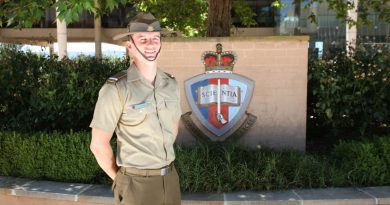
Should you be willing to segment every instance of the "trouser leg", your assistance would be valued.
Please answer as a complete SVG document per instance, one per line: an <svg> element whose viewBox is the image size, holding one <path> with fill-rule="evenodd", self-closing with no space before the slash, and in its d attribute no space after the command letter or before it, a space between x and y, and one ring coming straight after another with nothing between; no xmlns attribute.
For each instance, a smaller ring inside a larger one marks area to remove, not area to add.
<svg viewBox="0 0 390 205"><path fill-rule="evenodd" d="M164 177L164 182L165 188L164 186L165 194L165 204L163 205L180 205L181 203L181 194L180 189L179 178L176 170L174 166L173 168L173 172Z"/></svg>
<svg viewBox="0 0 390 205"><path fill-rule="evenodd" d="M113 186L115 200L117 204L124 205L181 205L181 197L179 181L178 175L174 167L172 172L165 176L145 176L125 175L119 172L118 173Z"/></svg>

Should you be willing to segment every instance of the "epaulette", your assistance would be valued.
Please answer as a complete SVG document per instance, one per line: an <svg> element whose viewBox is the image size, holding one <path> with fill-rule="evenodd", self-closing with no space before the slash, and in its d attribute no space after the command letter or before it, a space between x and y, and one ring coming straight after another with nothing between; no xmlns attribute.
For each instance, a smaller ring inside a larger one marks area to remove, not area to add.
<svg viewBox="0 0 390 205"><path fill-rule="evenodd" d="M166 75L173 79L175 79L175 77L173 75L166 72L164 72Z"/></svg>
<svg viewBox="0 0 390 205"><path fill-rule="evenodd" d="M111 84L115 84L121 79L127 76L127 71L122 71L120 72L119 72L113 76L108 78L106 82L106 83Z"/></svg>

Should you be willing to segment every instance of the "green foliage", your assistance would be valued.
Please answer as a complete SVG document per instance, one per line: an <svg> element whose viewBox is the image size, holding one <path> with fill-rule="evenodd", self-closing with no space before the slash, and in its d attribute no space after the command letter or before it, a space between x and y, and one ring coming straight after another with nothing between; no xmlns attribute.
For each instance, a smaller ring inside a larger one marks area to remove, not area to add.
<svg viewBox="0 0 390 205"><path fill-rule="evenodd" d="M131 5L138 11L151 12L160 20L163 26L172 30L179 31L185 36L206 36L206 24L208 5L206 0L189 0L185 1L171 0L99 0L100 6L95 4L95 0L86 0L82 1L76 0L60 0L56 1L48 0L40 0L41 4L35 4L25 10L25 2L16 2L6 1L0 8L0 26L3 25L2 21L8 21L8 26L19 27L17 28L31 27L33 23L39 21L44 15L45 8L55 7L58 13L58 19L63 20L68 24L79 20L79 15L84 11L100 15L107 14L111 12L120 5ZM244 0L232 0L232 9L239 17L244 25L248 27L256 25L256 22L253 18L256 14ZM225 20L230 22L230 19ZM215 24L219 24L217 21Z"/></svg>
<svg viewBox="0 0 390 205"><path fill-rule="evenodd" d="M259 149L253 150L231 144L200 144L195 146L187 147L178 146L176 149L176 164L180 174L180 179L182 190L189 192L219 192L241 190L266 190L296 188L323 187L335 185L337 173L336 167L329 166L327 162L318 157L312 156L306 156L301 153L294 151L278 151L263 149Z"/></svg>
<svg viewBox="0 0 390 205"><path fill-rule="evenodd" d="M329 127L336 132L343 129L358 130L362 136L372 130L389 125L390 115L389 111L390 93L388 91L390 88L389 80L390 74L390 50L387 46L379 45L366 46L360 45L356 50L348 55L344 52L336 52L335 56L326 57L322 60L310 60L309 65L309 106L308 113L311 124L315 124L315 127Z"/></svg>
<svg viewBox="0 0 390 205"><path fill-rule="evenodd" d="M343 0L309 0L305 6L306 9L311 7L315 3L320 3L327 2L329 9L335 12L336 16L339 20L344 21L351 26L357 24L368 24L373 23L369 19L369 15L373 12L378 13L380 19L386 22L390 22L390 6L385 6L390 4L390 0L376 0L362 1L358 1L357 12L358 10L358 20L356 21L348 17L348 10L356 10L352 0L345 1ZM316 22L316 15L312 12L308 15L312 22ZM280 0L275 1L275 5L280 6ZM296 3L301 1L295 0Z"/></svg>
<svg viewBox="0 0 390 205"><path fill-rule="evenodd" d="M31 27L33 24L44 16L44 9L50 7L53 1L49 0L37 0L33 1L27 0L22 0L18 1L4 1L2 4L0 0L0 28L6 22L8 26L15 26L19 28L24 27Z"/></svg>
<svg viewBox="0 0 390 205"><path fill-rule="evenodd" d="M2 46L0 50L0 99L0 124L2 129L15 130L75 130L86 129L91 119L97 96L97 92L108 76L127 68L128 64L126 59L109 59L97 60L93 58L81 56L73 61L68 59L60 61L28 52L21 52L17 46ZM309 127L318 128L330 127L334 131L345 129L350 130L358 130L362 134L382 126L389 125L389 114L388 105L390 101L389 86L390 52L388 47L374 46L361 46L349 57L341 52L321 60L310 60L309 71L309 88L308 111Z"/></svg>
<svg viewBox="0 0 390 205"><path fill-rule="evenodd" d="M390 174L388 171L390 168L390 159L389 155L390 147L390 138L379 138L371 142L342 142L336 146L332 154L335 163L344 174L346 180L352 185L358 186L383 185L388 185L390 182Z"/></svg>
<svg viewBox="0 0 390 205"><path fill-rule="evenodd" d="M99 15L111 12L111 11L119 6L127 3L127 0L100 0L99 3L101 5L96 5L94 0L85 0L81 1L77 0L60 0L56 1L52 0L43 0L27 1L29 0L11 1L7 0L3 2L0 1L0 27L3 26L3 22L7 22L7 27L11 26L19 28L26 28L32 27L33 23L38 22L43 16L44 18L45 9L52 7L54 7L58 13L58 18L65 21L68 24L79 20L79 16L82 12L86 11L91 13L95 13Z"/></svg>
<svg viewBox="0 0 390 205"><path fill-rule="evenodd" d="M111 12L120 5L124 5L128 3L132 4L138 11L146 11L154 13L158 19L160 19L163 26L173 30L180 31L186 36L195 36L204 35L205 31L205 22L207 11L207 2L202 0L179 1L175 0L161 0L157 1L153 0L145 0L141 1L137 0L103 0L99 1L100 5L96 5L94 0L86 0L82 1L76 0L64 0L54 1L50 0L30 1L5 1L0 8L0 28L3 24L3 22L7 22L7 27L10 26L21 28L28 27L26 28L32 27L33 23L39 21L44 15L45 8L55 7L58 12L58 18L65 21L67 24L79 21L79 15L84 11L100 15L106 14Z"/></svg>
<svg viewBox="0 0 390 205"><path fill-rule="evenodd" d="M6 1L0 8L0 28L3 24L3 22L8 22L6 27L11 26L21 28L27 27L32 27L33 23L39 21L44 15L45 8L55 7L58 12L58 18L65 21L67 24L79 21L79 16L83 11L100 15L107 14L111 12L120 5L132 4L138 11L144 11L151 12L156 15L157 18L160 19L163 26L173 30L180 31L186 36L195 36L204 35L205 31L205 22L207 15L207 2L203 0L191 0L187 1L167 0L161 0L157 1L153 0L99 0L100 5L96 5L94 0L86 0L82 1L76 0L61 0L57 1L47 0L42 0L38 1Z"/></svg>
<svg viewBox="0 0 390 205"><path fill-rule="evenodd" d="M94 0L60 0L56 1L52 0L40 0L30 1L26 0L14 1L6 0L0 3L0 28L6 21L8 26L21 28L30 27L44 16L44 12L46 8L54 7L59 12L58 19L63 20L68 24L79 20L79 15L84 11L100 15L109 13L119 6L128 3L133 4L138 10L147 11L151 11L162 19L164 25L175 30L182 31L184 35L189 36L204 35L205 25L205 20L207 16L207 0L189 0L185 1L171 0L99 0L100 6L96 5ZM379 13L379 18L390 23L390 6L382 6L388 4L390 0L371 0L369 1L359 1L359 17L358 21L366 24L370 23L368 14L373 11ZM347 10L353 8L351 1L333 0L309 0L305 7L308 8L314 3L320 3L326 1L330 9L335 11L338 18L345 21L350 24L357 24L353 20L347 17ZM249 7L244 0L233 0L233 9L239 16L245 26L254 26L255 22L252 18L256 15ZM271 5L275 7L282 7L284 6L280 0L275 0ZM313 21L317 20L313 12L309 16Z"/></svg>
<svg viewBox="0 0 390 205"><path fill-rule="evenodd" d="M272 6L278 8L286 7L284 6L286 5L282 3L281 0L276 0L272 2L271 5Z"/></svg>
<svg viewBox="0 0 390 205"><path fill-rule="evenodd" d="M132 1L133 5L137 10L146 12L150 12L154 14L162 23L163 27L171 29L176 31L180 31L186 36L195 36L204 35L205 31L205 23L207 12L207 2L202 0L189 0L185 1L169 0L158 0L160 1L151 0L137 1Z"/></svg>
<svg viewBox="0 0 390 205"><path fill-rule="evenodd" d="M207 1L201 0L178 1L176 0L161 0L157 1L153 0L145 0L143 1L133 1L134 6L137 10L146 12L150 12L156 15L157 18L161 20L161 21L164 26L173 30L180 31L182 32L184 36L204 36L206 33L206 25L207 13L208 6ZM256 21L252 18L257 15L249 6L246 1L242 0L232 0L232 9L240 18L242 24L248 27L256 25Z"/></svg>
<svg viewBox="0 0 390 205"><path fill-rule="evenodd" d="M315 157L305 156L297 152L291 151L250 150L232 145L208 144L209 145L202 144L194 147L178 147L176 151L177 153L177 166L180 173L180 177L182 189L189 192L218 192L238 190L258 190L285 189L295 187L324 187L326 182L325 175L327 175L326 163L322 163Z"/></svg>
<svg viewBox="0 0 390 205"><path fill-rule="evenodd" d="M233 0L232 8L234 12L238 15L243 25L249 27L257 25L256 21L253 19L256 15L256 14L249 6L245 0Z"/></svg>
<svg viewBox="0 0 390 205"><path fill-rule="evenodd" d="M209 143L197 144L190 147L175 146L176 158L175 164L179 172L181 187L184 192L219 192L243 190L265 190L299 188L305 188L345 186L367 186L390 185L390 136L383 136L372 141L360 142L342 142L337 145L329 157L323 157L301 153L294 151L278 151L266 149L250 149L231 144ZM111 181L98 166L89 148L90 136L89 132L47 133L34 133L0 132L0 175L7 176L14 176L68 182L97 183L110 183ZM115 139L112 139L112 147L116 148Z"/></svg>
<svg viewBox="0 0 390 205"><path fill-rule="evenodd" d="M98 91L109 75L111 75L121 70L127 69L128 63L126 59L104 59L100 60L90 57L82 57L72 60L67 59L60 61L28 52L26 53L14 48L0 47L0 97L2 100L0 103L0 128L10 130L78 130L87 128L92 118L93 111L97 98Z"/></svg>
<svg viewBox="0 0 390 205"><path fill-rule="evenodd" d="M369 24L373 23L369 21L369 14L373 11L379 13L379 19L380 19L386 22L390 22L390 7L389 5L390 1L388 0L372 0L368 1L359 1L358 12L359 10L358 23L360 22L364 24Z"/></svg>
<svg viewBox="0 0 390 205"><path fill-rule="evenodd" d="M85 10L90 11L94 9L94 0L75 1L69 0L64 0L62 1L58 1L52 6L57 9L59 19L64 20L65 18L65 22L74 22L79 20L79 14Z"/></svg>
<svg viewBox="0 0 390 205"><path fill-rule="evenodd" d="M44 133L36 133L32 134L28 133L23 134L14 132L0 132L0 153L1 157L0 162L0 175L9 176L18 176L30 178L69 182L99 182L95 177L101 175L101 171L89 149L90 137L88 133L77 133L71 132L66 134L62 134L55 132L50 134Z"/></svg>
<svg viewBox="0 0 390 205"><path fill-rule="evenodd" d="M101 15L112 12L115 9L120 5L125 5L129 0L99 0L98 3L100 4L95 4L95 0L85 0L81 1L77 0L57 0L51 7L55 7L58 13L58 17L60 20L64 20L67 24L78 21L81 13L85 11L99 15Z"/></svg>

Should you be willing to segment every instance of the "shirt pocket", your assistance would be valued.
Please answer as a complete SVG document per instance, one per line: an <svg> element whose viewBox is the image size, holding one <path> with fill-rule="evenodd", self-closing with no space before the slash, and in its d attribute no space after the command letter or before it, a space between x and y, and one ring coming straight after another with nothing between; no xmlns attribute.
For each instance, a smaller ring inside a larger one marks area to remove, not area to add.
<svg viewBox="0 0 390 205"><path fill-rule="evenodd" d="M139 104L134 105L130 105L125 108L123 112L120 120L122 124L130 126L135 126L140 124L144 122L147 118L150 113L151 105L151 104L147 102L143 105Z"/></svg>

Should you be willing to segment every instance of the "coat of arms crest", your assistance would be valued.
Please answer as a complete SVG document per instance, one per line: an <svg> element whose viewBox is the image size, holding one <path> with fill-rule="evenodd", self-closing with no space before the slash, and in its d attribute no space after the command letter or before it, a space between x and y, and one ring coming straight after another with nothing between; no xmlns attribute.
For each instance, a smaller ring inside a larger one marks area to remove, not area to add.
<svg viewBox="0 0 390 205"><path fill-rule="evenodd" d="M185 125L196 136L201 135L209 137L216 141L221 141L232 135L242 135L252 126L256 119L256 117L246 112L248 106L252 97L254 85L253 80L241 75L233 73L233 67L237 59L236 54L231 51L226 51L222 52L222 44L218 43L216 46L216 52L210 51L203 52L202 58L206 72L185 81L185 90L187 99L191 107L192 111L203 126L203 127L196 126L190 116L191 112L184 114L183 119Z"/></svg>

